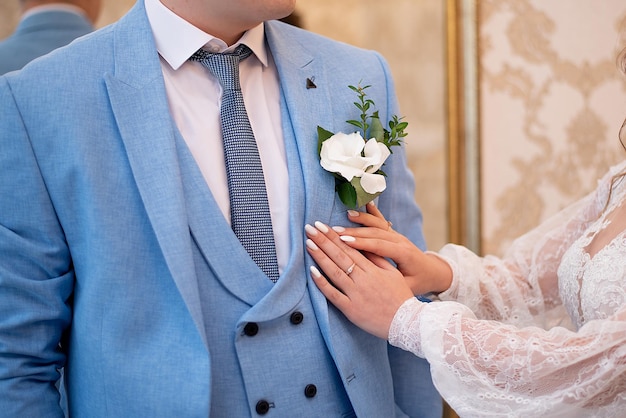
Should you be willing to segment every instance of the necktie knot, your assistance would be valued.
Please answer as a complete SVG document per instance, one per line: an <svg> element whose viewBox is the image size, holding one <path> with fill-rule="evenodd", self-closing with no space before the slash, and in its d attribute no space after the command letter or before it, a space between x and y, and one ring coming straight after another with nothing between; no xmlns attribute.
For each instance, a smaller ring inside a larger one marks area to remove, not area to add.
<svg viewBox="0 0 626 418"><path fill-rule="evenodd" d="M224 90L240 90L239 71L239 63L243 60L249 57L252 53L251 49L243 44L239 44L233 52L225 53L212 53L202 49L197 50L190 59L199 62L209 70L218 80Z"/></svg>

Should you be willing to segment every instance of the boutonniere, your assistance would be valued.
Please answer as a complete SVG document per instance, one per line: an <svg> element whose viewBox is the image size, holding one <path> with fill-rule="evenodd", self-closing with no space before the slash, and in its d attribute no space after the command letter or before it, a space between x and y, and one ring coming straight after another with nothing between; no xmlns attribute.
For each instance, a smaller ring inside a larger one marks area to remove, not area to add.
<svg viewBox="0 0 626 418"><path fill-rule="evenodd" d="M341 201L349 208L360 208L381 194L386 188L385 174L381 169L386 160L392 152L391 147L401 145L402 139L407 135L404 131L409 124L394 114L388 124L388 129L384 127L379 117L378 111L373 111L375 104L373 100L368 98L365 90L371 86L347 86L357 94L358 99L354 104L360 112L359 119L345 121L359 129L352 133L333 133L319 126L317 127L318 137L318 150L321 166L335 176L336 185L335 189Z"/></svg>

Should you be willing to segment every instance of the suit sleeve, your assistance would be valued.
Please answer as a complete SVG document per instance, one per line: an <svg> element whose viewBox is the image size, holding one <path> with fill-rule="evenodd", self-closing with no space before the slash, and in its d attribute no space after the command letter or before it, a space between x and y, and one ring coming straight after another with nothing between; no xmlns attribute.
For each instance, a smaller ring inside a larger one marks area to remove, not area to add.
<svg viewBox="0 0 626 418"><path fill-rule="evenodd" d="M415 200L414 194L415 190L414 178L408 166L404 146L394 147L392 154L384 165L383 169L387 175L387 188L381 195L378 202L378 207L382 212L393 224L395 229L406 236L418 247L425 250L426 245L422 230L422 213ZM389 346L388 353L393 376L395 397L397 406L403 413L413 417L427 417L438 418L442 416L443 401L432 383L429 364L424 360L395 347ZM402 116L399 111L393 83L388 66L379 54L379 59L385 74L385 82L387 97L386 117L389 118L394 115ZM376 106L382 111L382 102ZM411 126L407 131L410 139Z"/></svg>
<svg viewBox="0 0 626 418"><path fill-rule="evenodd" d="M2 120L0 135L0 241L0 415L16 417L63 416L57 383L66 358L60 345L63 333L69 325L71 316L70 301L74 279L69 253L51 201L46 190L45 180L41 174L17 105L6 78L0 76L0 113Z"/></svg>

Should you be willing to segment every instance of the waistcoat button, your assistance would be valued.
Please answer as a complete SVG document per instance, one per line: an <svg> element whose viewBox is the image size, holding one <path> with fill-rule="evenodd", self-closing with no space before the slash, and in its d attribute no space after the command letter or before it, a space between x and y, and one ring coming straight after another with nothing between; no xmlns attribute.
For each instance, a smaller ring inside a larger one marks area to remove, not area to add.
<svg viewBox="0 0 626 418"><path fill-rule="evenodd" d="M252 322L245 324L244 330L244 334L248 336L255 336L258 332L259 328L257 323Z"/></svg>
<svg viewBox="0 0 626 418"><path fill-rule="evenodd" d="M316 386L313 384L309 384L305 387L304 392L305 396L308 398L312 398L316 396L317 390Z"/></svg>
<svg viewBox="0 0 626 418"><path fill-rule="evenodd" d="M296 311L292 313L290 317L290 322L295 325L302 323L304 317L302 313L298 311Z"/></svg>
<svg viewBox="0 0 626 418"><path fill-rule="evenodd" d="M256 412L260 415L264 415L268 413L270 408L270 407L269 403L265 400L261 400L257 402L256 407Z"/></svg>

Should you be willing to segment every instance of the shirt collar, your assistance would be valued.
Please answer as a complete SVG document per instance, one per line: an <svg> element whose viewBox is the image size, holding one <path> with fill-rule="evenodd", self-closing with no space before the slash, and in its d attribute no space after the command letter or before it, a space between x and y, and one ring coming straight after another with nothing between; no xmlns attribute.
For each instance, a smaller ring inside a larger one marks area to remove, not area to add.
<svg viewBox="0 0 626 418"><path fill-rule="evenodd" d="M209 52L229 52L242 42L249 47L264 66L268 65L263 22L245 32L238 42L230 47L222 40L202 31L171 11L158 0L144 0L147 14L155 40L157 49L162 58L176 71L183 64L199 49L204 47Z"/></svg>

